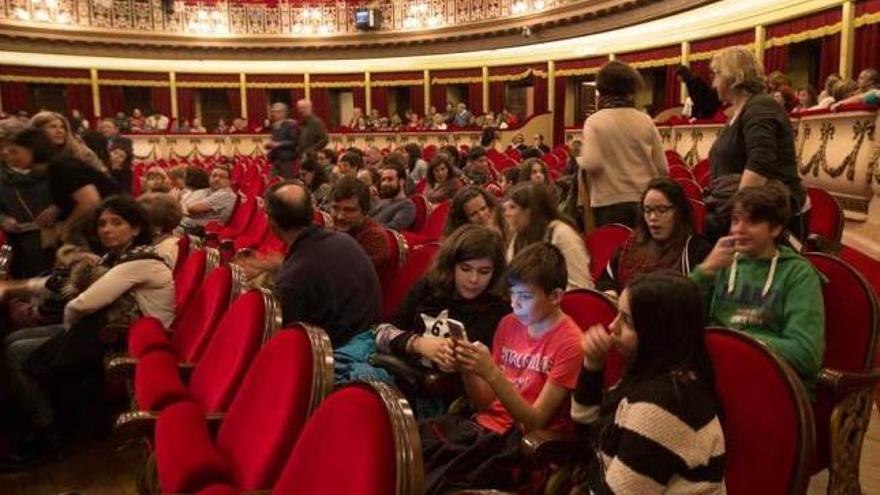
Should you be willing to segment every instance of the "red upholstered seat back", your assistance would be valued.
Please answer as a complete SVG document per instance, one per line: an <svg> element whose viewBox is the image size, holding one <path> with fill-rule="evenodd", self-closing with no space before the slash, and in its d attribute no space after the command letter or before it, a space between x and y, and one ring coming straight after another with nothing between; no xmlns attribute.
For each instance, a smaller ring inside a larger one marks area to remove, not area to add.
<svg viewBox="0 0 880 495"><path fill-rule="evenodd" d="M425 222L421 232L424 236L432 240L439 240L444 229L451 205L451 201L445 201L440 203L433 209Z"/></svg>
<svg viewBox="0 0 880 495"><path fill-rule="evenodd" d="M309 414L313 368L312 349L308 334L303 329L292 329L279 332L259 351L227 412L216 439L216 447L230 467L235 485L244 490L270 489L274 483Z"/></svg>
<svg viewBox="0 0 880 495"><path fill-rule="evenodd" d="M585 241L586 247L591 259L591 275L593 280L598 280L601 276L602 272L606 267L616 249L621 246L628 239L631 234L631 229L625 225L617 224L608 224L597 228L585 236Z"/></svg>
<svg viewBox="0 0 880 495"><path fill-rule="evenodd" d="M669 165L673 165L676 164L681 165L685 165L680 155L676 151L672 150L665 150L665 154Z"/></svg>
<svg viewBox="0 0 880 495"><path fill-rule="evenodd" d="M192 398L210 412L226 410L244 375L262 343L264 334L265 307L262 292L252 289L236 299L222 318L193 372L189 385L189 392Z"/></svg>
<svg viewBox="0 0 880 495"><path fill-rule="evenodd" d="M205 276L207 264L207 251L201 249L193 252L184 260L180 268L174 276L175 288L175 309L178 314L184 310Z"/></svg>
<svg viewBox="0 0 880 495"><path fill-rule="evenodd" d="M841 239L843 231L844 220L843 211L841 207L835 198L825 190L813 187L808 187L807 191L812 206L809 215L809 233L818 235L825 239L834 243L839 243Z"/></svg>
<svg viewBox="0 0 880 495"><path fill-rule="evenodd" d="M244 232L233 240L233 246L235 251L247 248L252 249L257 248L266 236L269 229L268 219L265 212L258 208L252 219L250 224Z"/></svg>
<svg viewBox="0 0 880 495"><path fill-rule="evenodd" d="M562 310L573 319L584 332L594 325L601 324L608 328L619 313L615 303L602 293L592 290L581 289L566 292L561 303ZM604 376L606 385L610 386L617 382L622 375L625 365L622 356L613 348L606 359Z"/></svg>
<svg viewBox="0 0 880 495"><path fill-rule="evenodd" d="M710 168L710 164L708 158L705 158L700 161L694 165L691 171L694 177L698 179L698 180L707 174L711 172Z"/></svg>
<svg viewBox="0 0 880 495"><path fill-rule="evenodd" d="M221 318L226 311L232 298L233 280L232 269L227 266L220 266L211 271L184 311L176 318L172 326L171 343L176 355L184 362L196 362L213 334Z"/></svg>
<svg viewBox="0 0 880 495"><path fill-rule="evenodd" d="M699 201L703 201L703 194L701 186L694 181L693 179L689 178L676 178L675 181L683 188L688 199L693 200Z"/></svg>
<svg viewBox="0 0 880 495"><path fill-rule="evenodd" d="M228 221L220 233L221 238L234 238L243 233L251 221L257 210L257 202L255 197L240 197L238 203Z"/></svg>
<svg viewBox="0 0 880 495"><path fill-rule="evenodd" d="M668 170L670 178L677 180L685 179L688 180L693 180L694 177L689 169L682 165L670 163Z"/></svg>
<svg viewBox="0 0 880 495"><path fill-rule="evenodd" d="M727 492L732 495L766 493L804 493L807 457L811 451L814 433L812 415L802 383L793 370L763 344L743 333L725 329L709 329L706 337L707 347L715 368L716 378L716 393L720 403L726 451L725 481Z"/></svg>
<svg viewBox="0 0 880 495"><path fill-rule="evenodd" d="M385 229L385 234L386 240L389 250L389 258L383 270L378 274L383 293L391 288L393 284L398 271L398 267L402 256L406 254L401 252L406 248L405 242L402 238L398 243L398 234L394 231L390 229Z"/></svg>
<svg viewBox="0 0 880 495"><path fill-rule="evenodd" d="M410 197L409 199L414 203L416 211L415 221L409 230L416 232L421 232L425 225L428 213L426 199L422 196L417 194Z"/></svg>
<svg viewBox="0 0 880 495"><path fill-rule="evenodd" d="M177 245L178 245L178 253L175 265L173 268L173 272L175 276L176 276L190 252L191 246L191 241L189 235L183 235L179 237Z"/></svg>
<svg viewBox="0 0 880 495"><path fill-rule="evenodd" d="M694 224L697 233L702 235L705 230L705 225L707 213L706 205L701 201L689 199L693 214Z"/></svg>
<svg viewBox="0 0 880 495"><path fill-rule="evenodd" d="M395 444L390 417L380 396L369 386L357 384L342 388L325 399L307 423L272 494L325 495L334 494L357 495L395 495L396 461Z"/></svg>
<svg viewBox="0 0 880 495"><path fill-rule="evenodd" d="M426 244L418 246L411 247L408 254L406 263L398 273L388 290L383 290L383 317L385 321L392 316L404 299L407 293L414 283L424 275L438 250L438 244Z"/></svg>

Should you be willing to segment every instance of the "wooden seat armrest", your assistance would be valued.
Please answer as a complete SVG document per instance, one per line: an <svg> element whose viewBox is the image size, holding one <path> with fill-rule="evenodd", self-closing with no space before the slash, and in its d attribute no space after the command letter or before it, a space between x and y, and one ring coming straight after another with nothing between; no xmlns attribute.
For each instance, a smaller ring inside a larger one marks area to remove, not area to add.
<svg viewBox="0 0 880 495"><path fill-rule="evenodd" d="M880 382L880 368L875 368L867 372L861 373L857 373L825 368L820 372L819 379L819 386L827 388L831 390L836 398L842 396L861 390L874 388Z"/></svg>
<svg viewBox="0 0 880 495"><path fill-rule="evenodd" d="M577 450L577 436L573 433L565 433L548 430L534 430L525 434L521 442L521 451L524 456L542 463L551 463L560 464L568 462L574 455Z"/></svg>
<svg viewBox="0 0 880 495"><path fill-rule="evenodd" d="M156 423L158 419L158 414L154 412L136 410L138 411L129 411L121 414L114 423L113 436L119 445L144 439L151 440L154 438L154 434Z"/></svg>
<svg viewBox="0 0 880 495"><path fill-rule="evenodd" d="M106 373L108 377L120 380L129 380L133 378L135 369L139 360L126 354L127 355L111 355L106 358L104 364L105 373Z"/></svg>

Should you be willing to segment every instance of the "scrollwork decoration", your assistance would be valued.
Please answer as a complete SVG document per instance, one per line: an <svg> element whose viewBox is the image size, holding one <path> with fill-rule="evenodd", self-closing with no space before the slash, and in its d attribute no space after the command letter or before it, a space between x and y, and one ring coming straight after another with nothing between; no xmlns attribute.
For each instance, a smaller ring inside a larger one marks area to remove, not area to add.
<svg viewBox="0 0 880 495"><path fill-rule="evenodd" d="M805 166L803 159L803 149L811 134L812 128L809 122L804 122L800 127L804 128L800 135L800 140L797 148L796 157L796 161L799 171L802 175L806 175L810 171L809 166Z"/></svg>
<svg viewBox="0 0 880 495"><path fill-rule="evenodd" d="M833 123L829 122L825 122L821 124L820 133L820 146L814 154L801 170L804 175L812 173L814 177L818 177L820 167L824 170L827 166L827 159L826 150L829 141L833 139L835 128Z"/></svg>
<svg viewBox="0 0 880 495"><path fill-rule="evenodd" d="M839 176L845 171L847 180L853 181L855 172L855 164L857 157L865 138L868 134L873 132L874 125L872 121L858 120L853 125L853 130L855 143L851 151L837 167L833 168L828 165L827 160L823 160L821 164L822 169L831 177L835 178Z"/></svg>

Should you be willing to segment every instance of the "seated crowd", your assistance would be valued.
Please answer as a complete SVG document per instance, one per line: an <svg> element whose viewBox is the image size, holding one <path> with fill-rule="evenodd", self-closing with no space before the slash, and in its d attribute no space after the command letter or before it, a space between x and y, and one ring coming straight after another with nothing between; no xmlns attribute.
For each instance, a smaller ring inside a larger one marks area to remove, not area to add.
<svg viewBox="0 0 880 495"><path fill-rule="evenodd" d="M418 417L427 494L472 488L518 489L529 483L519 442L532 430L583 431L574 478L581 493L723 493L725 452L723 421L704 335L707 324L737 329L765 343L794 368L812 393L824 353L824 310L819 275L791 245L791 237L806 238L802 217L810 213L795 166L790 121L768 92L760 65L746 49L725 49L712 60L716 98L731 105L740 117L723 131L712 152L712 178L730 183L714 201L707 225L699 225L682 184L671 178L660 135L649 116L636 108L635 97L643 81L625 62L608 62L598 74L599 109L586 120L580 149L548 148L538 134L530 148L520 139L506 150L495 141L463 151L451 145L429 151L411 143L397 150L309 148L300 141L288 143L292 162L291 179L273 178L261 197L245 195L229 160L219 160L208 170L197 165L148 168L134 199L131 173L131 143L117 134L124 128L116 119L103 120L95 151L57 113L38 114L28 123L0 122L3 167L0 182L0 225L13 252L9 281L0 282L0 297L6 309L3 340L9 394L24 414L16 444L0 457L0 470L21 470L57 459L64 452L65 428L75 422L101 422L113 407L101 395L101 360L125 342L106 343L96 330L108 323L125 326L137 315L154 316L167 328L174 317L178 236L208 241L244 207L254 207L282 247L274 252L255 248L228 258L243 267L251 283L272 289L279 302L284 325L303 322L323 328L333 346L336 385L359 379L381 380L399 386ZM566 293L597 289L616 301L618 313L611 325L583 328L562 309ZM384 309L384 297L394 287L399 244L437 252L397 306ZM633 229L608 260L591 253L582 235L614 223ZM615 387L603 388L603 369L612 350L625 358L625 371ZM448 108L444 124L466 127L473 117L463 106ZM421 224L446 208L445 219L434 236ZM441 393L425 384L427 375L452 384ZM781 139L760 139L754 131L770 126ZM519 157L519 164L500 159L499 149ZM458 396L468 399L465 413L453 405ZM58 409L58 395L79 407Z"/></svg>

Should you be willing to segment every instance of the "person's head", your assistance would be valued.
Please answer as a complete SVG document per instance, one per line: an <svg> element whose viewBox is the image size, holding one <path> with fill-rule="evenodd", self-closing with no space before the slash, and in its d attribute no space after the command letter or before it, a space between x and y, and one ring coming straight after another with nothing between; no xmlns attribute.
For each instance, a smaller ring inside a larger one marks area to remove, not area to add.
<svg viewBox="0 0 880 495"><path fill-rule="evenodd" d="M777 91L773 91L772 96L773 98L780 106L785 107L786 103L785 98L781 90L775 90Z"/></svg>
<svg viewBox="0 0 880 495"><path fill-rule="evenodd" d="M498 294L503 293L502 278L505 268L505 258L502 240L498 233L488 228L476 225L462 225L442 241L439 251L427 273L428 282L436 294L441 297L448 297L452 293L457 298L468 300L476 299L488 291Z"/></svg>
<svg viewBox="0 0 880 495"><path fill-rule="evenodd" d="M456 107L458 112L461 113L465 112L467 111L467 107L465 103L461 102L459 103L458 103Z"/></svg>
<svg viewBox="0 0 880 495"><path fill-rule="evenodd" d="M225 117L220 117L218 120L218 127L225 127L227 126L227 122Z"/></svg>
<svg viewBox="0 0 880 495"><path fill-rule="evenodd" d="M543 135L539 133L535 133L533 136L532 140L534 148L535 147L539 147L543 145L544 143L544 137Z"/></svg>
<svg viewBox="0 0 880 495"><path fill-rule="evenodd" d="M145 192L160 192L165 193L170 191L171 185L165 170L158 166L154 166L148 170L144 177L144 182L143 186Z"/></svg>
<svg viewBox="0 0 880 495"><path fill-rule="evenodd" d="M358 179L351 177L342 177L337 181L330 194L331 202L331 209L334 226L337 230L347 232L361 227L366 220L369 211L371 198L368 186Z"/></svg>
<svg viewBox="0 0 880 495"><path fill-rule="evenodd" d="M141 118L143 117L143 113L140 108L134 108L132 112L132 117L135 118Z"/></svg>
<svg viewBox="0 0 880 495"><path fill-rule="evenodd" d="M0 119L0 160L7 161L6 154L6 148L10 143L14 136L28 127L26 125L15 118L11 118Z"/></svg>
<svg viewBox="0 0 880 495"><path fill-rule="evenodd" d="M520 171L519 167L510 167L505 169L501 173L501 181L500 185L502 190L502 193L506 196L512 187L519 182Z"/></svg>
<svg viewBox="0 0 880 495"><path fill-rule="evenodd" d="M430 163L428 167L426 179L428 183L431 187L435 187L438 184L442 184L453 176L453 164L450 156L441 152L442 153L437 153Z"/></svg>
<svg viewBox="0 0 880 495"><path fill-rule="evenodd" d="M231 172L228 167L221 165L216 165L211 171L209 177L209 187L214 191L230 187L231 183Z"/></svg>
<svg viewBox="0 0 880 495"><path fill-rule="evenodd" d="M363 159L358 153L348 152L338 159L338 167L341 175L346 176L356 177L358 171L364 167L364 163Z"/></svg>
<svg viewBox="0 0 880 495"><path fill-rule="evenodd" d="M831 96L833 92L834 88L838 82L842 80L841 76L837 74L831 74L826 78L824 86L824 91L826 96Z"/></svg>
<svg viewBox="0 0 880 495"><path fill-rule="evenodd" d="M876 69L872 68L868 68L861 71L858 77L857 82L859 91L864 92L874 89L880 88L880 72Z"/></svg>
<svg viewBox="0 0 880 495"><path fill-rule="evenodd" d="M642 78L638 72L629 65L623 62L617 61L610 61L603 66L597 75L596 82L596 88L601 97L614 97L628 99L633 99L638 91L643 87L644 83Z"/></svg>
<svg viewBox="0 0 880 495"><path fill-rule="evenodd" d="M38 128L45 132L54 146L61 148L65 147L72 134L69 122L65 117L58 113L47 111L42 111L33 116L30 122L31 126Z"/></svg>
<svg viewBox="0 0 880 495"><path fill-rule="evenodd" d="M325 167L321 166L317 160L310 158L305 158L300 165L303 183L311 190L309 191L314 191L323 184L329 182Z"/></svg>
<svg viewBox="0 0 880 495"><path fill-rule="evenodd" d="M289 114L289 108L287 104L279 102L271 104L270 111L270 118L272 122L282 121L288 118Z"/></svg>
<svg viewBox="0 0 880 495"><path fill-rule="evenodd" d="M854 81L848 79L838 81L833 87L831 95L836 101L841 101L850 97L858 93L858 84Z"/></svg>
<svg viewBox="0 0 880 495"><path fill-rule="evenodd" d="M637 218L635 226L635 236L639 243L646 243L653 241L662 244L671 242L678 246L683 246L688 236L694 232L694 224L692 208L684 190L678 183L671 179L665 178L657 178L649 182L640 202L640 214Z"/></svg>
<svg viewBox="0 0 880 495"><path fill-rule="evenodd" d="M478 146L474 146L467 154L468 167L475 171L489 174L489 164L485 148Z"/></svg>
<svg viewBox="0 0 880 495"><path fill-rule="evenodd" d="M154 192L143 194L137 198L137 202L143 207L147 215L147 219L152 229L153 236L155 237L173 232L180 223L183 217L182 210L179 201L169 194L165 193Z"/></svg>
<svg viewBox="0 0 880 495"><path fill-rule="evenodd" d="M558 247L546 242L536 242L518 252L508 266L507 281L513 313L522 324L531 326L540 323L558 312L567 283L567 265L564 257Z"/></svg>
<svg viewBox="0 0 880 495"><path fill-rule="evenodd" d="M817 95L815 89L811 86L807 86L799 89L797 93L798 104L804 108L808 108L813 106L817 104Z"/></svg>
<svg viewBox="0 0 880 495"><path fill-rule="evenodd" d="M206 170L198 166L188 166L185 177L185 187L188 189L193 191L201 189L207 189L210 185L210 180L209 175Z"/></svg>
<svg viewBox="0 0 880 495"><path fill-rule="evenodd" d="M512 144L516 146L518 146L524 143L524 138L523 134L519 133L516 133L511 140Z"/></svg>
<svg viewBox="0 0 880 495"><path fill-rule="evenodd" d="M461 165L461 161L464 159L456 146L449 144L440 147L438 151L447 154L452 160L454 165L460 167Z"/></svg>
<svg viewBox="0 0 880 495"><path fill-rule="evenodd" d="M324 148L317 151L315 155L317 161L320 166L327 168L331 167L336 164L338 156L335 150L328 148Z"/></svg>
<svg viewBox="0 0 880 495"><path fill-rule="evenodd" d="M192 119L192 127L197 129L202 128L202 122L200 118L197 117Z"/></svg>
<svg viewBox="0 0 880 495"><path fill-rule="evenodd" d="M183 189L185 186L187 171L187 167L184 165L178 165L171 168L167 171L169 182L172 188Z"/></svg>
<svg viewBox="0 0 880 495"><path fill-rule="evenodd" d="M147 214L143 207L131 197L126 195L106 197L95 209L93 219L93 232L100 241L102 247L106 252L119 256L134 247L152 244L153 232L149 223Z"/></svg>
<svg viewBox="0 0 880 495"><path fill-rule="evenodd" d="M685 83L689 81L694 77L689 67L684 65L679 65L676 69L676 75L679 81Z"/></svg>
<svg viewBox="0 0 880 495"><path fill-rule="evenodd" d="M364 168L357 172L356 178L361 182L368 188L373 188L374 186L378 188L381 182L381 176L378 170L373 168ZM374 189L370 189L371 191Z"/></svg>
<svg viewBox="0 0 880 495"><path fill-rule="evenodd" d="M101 120L98 126L98 131L108 139L115 138L118 134L120 132L114 119L107 118Z"/></svg>
<svg viewBox="0 0 880 495"><path fill-rule="evenodd" d="M302 99L297 102L297 110L300 116L304 118L310 116L312 113L313 109L311 100L306 99Z"/></svg>
<svg viewBox="0 0 880 495"><path fill-rule="evenodd" d="M385 199L400 198L405 195L404 189L406 180L406 172L403 166L395 161L387 159L380 170L381 179L380 188L380 198Z"/></svg>
<svg viewBox="0 0 880 495"><path fill-rule="evenodd" d="M764 72L763 68L750 49L743 47L729 47L722 50L712 58L710 66L714 76L713 81L713 87L718 94L720 99L730 102L737 96L743 96L762 93L765 89Z"/></svg>
<svg viewBox="0 0 880 495"><path fill-rule="evenodd" d="M374 146L370 146L365 150L363 163L368 166L373 167L378 167L381 163L384 157L381 151L378 147Z"/></svg>
<svg viewBox="0 0 880 495"><path fill-rule="evenodd" d="M448 236L462 225L475 224L494 229L503 235L505 230L500 207L496 198L490 193L481 187L477 186L468 186L458 191L452 201L443 236Z"/></svg>
<svg viewBox="0 0 880 495"><path fill-rule="evenodd" d="M312 225L314 212L311 196L307 188L298 183L290 181L283 181L272 185L267 190L265 194L266 211L272 231L282 239L288 239L289 235L297 232Z"/></svg>
<svg viewBox="0 0 880 495"><path fill-rule="evenodd" d="M536 242L544 238L550 222L560 218L560 214L547 187L528 183L522 183L515 186L511 190L507 200L504 205L504 214L509 226L517 235L515 250L519 250L523 246Z"/></svg>
<svg viewBox="0 0 880 495"><path fill-rule="evenodd" d="M29 169L35 165L40 164L46 164L56 155L58 151L44 131L33 127L29 127L13 135L4 149L4 159L12 166L21 169Z"/></svg>
<svg viewBox="0 0 880 495"><path fill-rule="evenodd" d="M635 278L620 295L618 315L609 329L613 337L615 346L628 362L624 379L626 383L653 378L665 373L682 372L681 378L687 378L689 372L696 374L698 379L710 387L714 381L713 368L705 345L704 314L702 296L696 283L681 275L661 272L655 272Z"/></svg>
<svg viewBox="0 0 880 495"><path fill-rule="evenodd" d="M748 187L740 189L732 199L733 208L731 214L730 234L736 237L735 245L736 251L748 256L757 257L767 256L775 251L776 245L784 233L791 214L790 200L787 192L783 186L775 181L761 187Z"/></svg>
<svg viewBox="0 0 880 495"><path fill-rule="evenodd" d="M525 160L518 168L519 173L518 182L530 182L533 184L546 184L550 181L548 169L546 165L542 160L535 158L530 158L532 159Z"/></svg>
<svg viewBox="0 0 880 495"><path fill-rule="evenodd" d="M380 116L379 111L377 108L373 108L370 112L371 119L375 120L379 119Z"/></svg>

